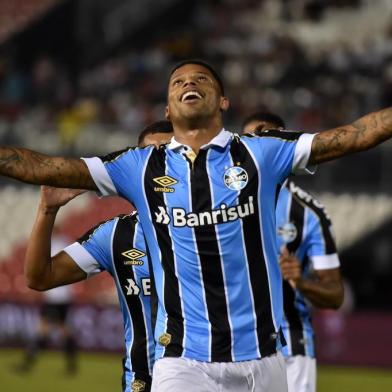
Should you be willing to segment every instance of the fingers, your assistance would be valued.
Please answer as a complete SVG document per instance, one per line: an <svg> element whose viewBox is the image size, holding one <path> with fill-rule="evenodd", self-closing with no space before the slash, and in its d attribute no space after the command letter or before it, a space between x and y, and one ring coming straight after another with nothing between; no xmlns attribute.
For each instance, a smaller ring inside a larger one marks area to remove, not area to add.
<svg viewBox="0 0 392 392"><path fill-rule="evenodd" d="M296 281L301 278L301 264L294 255L290 255L286 247L284 247L280 256L279 261L281 271L283 279L287 281L295 288Z"/></svg>
<svg viewBox="0 0 392 392"><path fill-rule="evenodd" d="M290 254L290 252L288 250L286 245L282 245L281 249L280 250L280 255L284 257L289 256Z"/></svg>

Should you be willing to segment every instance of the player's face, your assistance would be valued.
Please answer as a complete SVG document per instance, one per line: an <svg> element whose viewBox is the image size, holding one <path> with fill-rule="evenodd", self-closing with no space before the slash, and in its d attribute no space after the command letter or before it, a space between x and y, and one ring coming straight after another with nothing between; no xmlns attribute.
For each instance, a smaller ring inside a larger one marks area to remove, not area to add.
<svg viewBox="0 0 392 392"><path fill-rule="evenodd" d="M257 131L264 131L270 129L283 129L275 124L276 123L265 121L255 120L246 124L243 129L243 133L253 133Z"/></svg>
<svg viewBox="0 0 392 392"><path fill-rule="evenodd" d="M219 85L209 70L201 65L195 64L186 64L175 71L170 79L168 89L168 104L166 112L166 118L173 122L193 121L205 118L213 117L220 114L220 110L227 110L229 103L227 98L222 96Z"/></svg>
<svg viewBox="0 0 392 392"><path fill-rule="evenodd" d="M173 134L174 133L169 133L157 132L159 133L148 134L146 135L140 144L140 147L144 147L148 145L152 145L159 146L159 145L169 143Z"/></svg>

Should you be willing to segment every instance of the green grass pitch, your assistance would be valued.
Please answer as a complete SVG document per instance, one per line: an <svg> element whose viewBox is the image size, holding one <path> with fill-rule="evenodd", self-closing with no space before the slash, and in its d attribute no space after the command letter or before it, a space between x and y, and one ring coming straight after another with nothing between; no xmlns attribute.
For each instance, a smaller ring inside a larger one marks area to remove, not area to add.
<svg viewBox="0 0 392 392"><path fill-rule="evenodd" d="M64 360L60 353L54 352L45 352L40 356L36 366L31 373L21 375L12 372L12 366L20 361L23 352L16 350L0 350L0 392L21 392L25 391L34 392L121 392L121 356L105 354L81 354L79 360L79 372L74 377L64 374ZM332 367L319 367L318 378L318 392L392 392L392 370L380 370L360 368Z"/></svg>

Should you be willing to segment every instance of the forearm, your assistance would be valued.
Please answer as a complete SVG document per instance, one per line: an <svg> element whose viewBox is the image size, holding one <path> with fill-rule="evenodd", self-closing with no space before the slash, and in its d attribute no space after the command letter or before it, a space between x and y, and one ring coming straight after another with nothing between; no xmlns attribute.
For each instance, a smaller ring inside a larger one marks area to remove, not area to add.
<svg viewBox="0 0 392 392"><path fill-rule="evenodd" d="M46 207L41 205L38 209L37 216L29 240L25 260L25 276L29 287L38 290L44 290L51 287L52 261L51 258L51 238L54 224L58 209L57 207Z"/></svg>
<svg viewBox="0 0 392 392"><path fill-rule="evenodd" d="M296 288L304 295L306 299L310 301L315 307L322 308L338 309L341 305L343 301L344 292L341 282L323 282L304 278L299 280L296 284Z"/></svg>
<svg viewBox="0 0 392 392"><path fill-rule="evenodd" d="M348 125L325 131L318 133L313 140L310 160L310 164L315 164L331 160L353 153L367 150L375 146L392 137L392 107L371 113Z"/></svg>
<svg viewBox="0 0 392 392"><path fill-rule="evenodd" d="M0 147L0 175L7 176L27 183L41 185L48 185L65 188L75 188L93 190L97 189L84 162L80 159L56 157L51 157L37 152L22 148L4 147Z"/></svg>

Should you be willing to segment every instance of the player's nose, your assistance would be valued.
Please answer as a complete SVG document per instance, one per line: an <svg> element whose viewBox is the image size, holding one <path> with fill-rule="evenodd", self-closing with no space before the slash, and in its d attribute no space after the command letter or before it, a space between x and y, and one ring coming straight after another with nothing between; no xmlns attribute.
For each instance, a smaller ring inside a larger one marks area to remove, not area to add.
<svg viewBox="0 0 392 392"><path fill-rule="evenodd" d="M196 81L191 77L189 77L184 80L183 87L194 86L196 85Z"/></svg>

